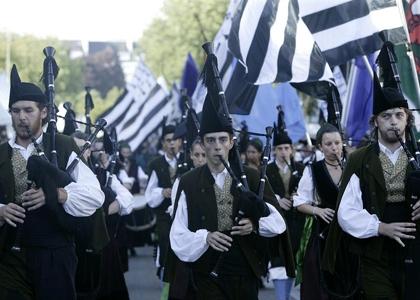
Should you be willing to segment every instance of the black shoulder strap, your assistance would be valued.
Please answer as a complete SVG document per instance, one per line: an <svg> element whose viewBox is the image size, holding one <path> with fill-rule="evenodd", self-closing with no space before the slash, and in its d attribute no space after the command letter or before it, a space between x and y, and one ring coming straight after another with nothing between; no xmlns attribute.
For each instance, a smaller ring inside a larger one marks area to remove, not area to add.
<svg viewBox="0 0 420 300"><path fill-rule="evenodd" d="M316 202L317 196L317 191L316 193L317 188L314 173L315 175L314 168L314 163L312 162L311 161L308 165L308 171L310 172L311 180L312 178L313 190L313 203L316 204L317 200Z"/></svg>
<svg viewBox="0 0 420 300"><path fill-rule="evenodd" d="M178 207L179 200L182 190L183 192L183 186L182 188L183 182L180 177L180 180L178 186L176 195L173 209L172 220L172 222L175 217L176 212Z"/></svg>

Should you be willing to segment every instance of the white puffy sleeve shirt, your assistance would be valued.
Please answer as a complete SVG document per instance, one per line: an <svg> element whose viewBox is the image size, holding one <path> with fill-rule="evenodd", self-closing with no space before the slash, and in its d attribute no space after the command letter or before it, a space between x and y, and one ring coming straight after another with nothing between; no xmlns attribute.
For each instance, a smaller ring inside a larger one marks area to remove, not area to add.
<svg viewBox="0 0 420 300"><path fill-rule="evenodd" d="M345 189L339 206L337 216L340 227L347 233L359 239L368 238L378 236L379 220L376 214L371 214L363 208L363 204L362 195L360 187L360 181L357 175L353 174Z"/></svg>
<svg viewBox="0 0 420 300"><path fill-rule="evenodd" d="M193 262L200 258L207 250L209 246L206 241L207 235L210 232L205 229L200 229L194 232L190 231L188 228L188 209L187 207L185 193L181 192L177 210L175 216L170 232L170 240L172 249L179 259L185 262ZM286 226L285 222L280 214L272 205L267 203L270 213L267 217L260 218L259 223L259 235L266 237L272 237L282 233L286 230ZM224 171L216 175L212 174L215 179L216 184L223 186L224 179L227 173Z"/></svg>
<svg viewBox="0 0 420 300"><path fill-rule="evenodd" d="M163 188L159 187L158 184L158 179L157 175L155 171L152 171L146 188L145 195L149 206L153 208L157 207L163 202L164 198L163 193L162 195ZM177 159L175 158L174 157L171 161L165 154L165 158L168 163L172 168L176 167Z"/></svg>
<svg viewBox="0 0 420 300"><path fill-rule="evenodd" d="M337 215L338 221L342 229L349 234L357 238L363 239L378 236L378 232L380 220L376 214L371 214L363 208L363 203L359 177L355 174L353 174L348 183L343 194L339 207ZM379 144L379 148L391 161L395 165L396 162L401 151L403 151L402 147L400 147L393 152L380 143Z"/></svg>
<svg viewBox="0 0 420 300"><path fill-rule="evenodd" d="M117 194L116 199L120 207L119 212L120 215L127 215L131 213L133 209L134 201L133 196L126 187L123 186L115 174L113 174L112 179L111 185L111 189Z"/></svg>
<svg viewBox="0 0 420 300"><path fill-rule="evenodd" d="M76 217L84 217L92 215L97 209L101 207L104 201L104 195L101 189L98 181L94 173L81 161L80 161L70 175L75 182L73 182L64 187L67 193L67 199L63 206L65 211L69 214ZM25 148L15 143L15 138L12 138L9 142L10 146L19 150L23 157L27 160L34 150L33 142ZM77 157L76 153L72 152L66 165L69 166L73 160ZM37 140L38 144L42 143L42 134Z"/></svg>
<svg viewBox="0 0 420 300"><path fill-rule="evenodd" d="M298 188L296 193L297 194L293 196L293 206L296 207L301 206L299 205L306 204L311 205L315 202L314 199L314 187L313 182L312 173L310 169L310 166L306 166L304 170L301 178L299 182Z"/></svg>

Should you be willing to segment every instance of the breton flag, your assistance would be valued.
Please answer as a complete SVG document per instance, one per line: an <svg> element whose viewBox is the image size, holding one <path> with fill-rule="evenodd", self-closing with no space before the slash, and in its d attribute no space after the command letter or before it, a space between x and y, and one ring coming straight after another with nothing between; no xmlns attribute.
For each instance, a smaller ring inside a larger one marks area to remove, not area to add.
<svg viewBox="0 0 420 300"><path fill-rule="evenodd" d="M128 142L133 151L138 148L145 139L158 129L163 117L172 114L173 104L168 93L157 81L147 66L140 60L132 80L126 87L124 92L117 100L115 104L100 117L106 119L108 128L115 127L117 134L119 140Z"/></svg>
<svg viewBox="0 0 420 300"><path fill-rule="evenodd" d="M309 29L327 61L331 67L345 63L351 59L363 55L368 55L382 48L384 41L389 41L396 44L406 41L406 37L403 26L404 16L400 14L400 11L395 0L332 0L326 1L298 0L299 6L299 14Z"/></svg>
<svg viewBox="0 0 420 300"><path fill-rule="evenodd" d="M322 53L302 19L298 15L299 11L298 2L294 0L245 0L240 3L233 19L229 39L229 48L232 52L246 67L246 80L255 84L262 84L276 82L299 82L328 80L332 79L332 73Z"/></svg>
<svg viewBox="0 0 420 300"><path fill-rule="evenodd" d="M331 0L325 1L303 0L243 0L233 20L229 41L229 48L233 53L247 68L246 80L256 84L287 81L292 82L306 82L327 80L332 77L330 67L336 66L358 56L371 53L381 48L384 41L388 40L394 43L398 43L405 40L402 22L395 0Z"/></svg>

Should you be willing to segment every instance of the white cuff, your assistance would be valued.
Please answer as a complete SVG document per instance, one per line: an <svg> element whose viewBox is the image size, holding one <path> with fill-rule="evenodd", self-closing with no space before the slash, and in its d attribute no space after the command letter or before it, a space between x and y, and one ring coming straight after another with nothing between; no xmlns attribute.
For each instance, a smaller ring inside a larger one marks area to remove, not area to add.
<svg viewBox="0 0 420 300"><path fill-rule="evenodd" d="M283 280L288 278L287 274L286 269L285 267L275 267L269 269L269 279L272 280Z"/></svg>

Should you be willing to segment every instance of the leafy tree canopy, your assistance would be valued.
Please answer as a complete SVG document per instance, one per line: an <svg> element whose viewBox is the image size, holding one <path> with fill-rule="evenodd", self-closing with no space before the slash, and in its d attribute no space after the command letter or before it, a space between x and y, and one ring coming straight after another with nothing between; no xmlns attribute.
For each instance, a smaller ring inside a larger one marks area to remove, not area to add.
<svg viewBox="0 0 420 300"><path fill-rule="evenodd" d="M104 75L95 79L94 86L97 90L92 90L92 96L95 103L95 108L92 112L92 119L99 115L114 103L124 86L124 80L118 56L108 50L93 57L82 57L72 58L70 54L70 47L68 42L62 41L52 38L40 38L29 35L21 35L0 33L0 71L2 70L9 76L11 70L6 70L6 52L10 53L10 69L13 63L17 65L20 76L23 81L32 82L44 89L41 79L44 58L43 49L47 46L53 46L56 50L55 59L60 68L58 76L55 82L55 101L57 105L68 100L73 103L75 110L78 115L84 115L84 88L86 84L86 64L90 64L90 67L99 70L97 64L101 64L113 67L111 71ZM112 70L116 70L119 80L115 83L107 77L105 75L113 74ZM109 63L105 60L109 58ZM102 79L107 82L101 82ZM59 114L65 114L64 111Z"/></svg>
<svg viewBox="0 0 420 300"><path fill-rule="evenodd" d="M228 5L229 0L214 0L210 1L206 0L165 0L161 16L155 18L143 35L140 41L140 49L145 53L145 60L148 65L156 75L163 75L168 82L173 82L181 77L185 60L188 52L191 52L199 67L203 64L205 56L201 46L206 41L212 40L222 24Z"/></svg>

